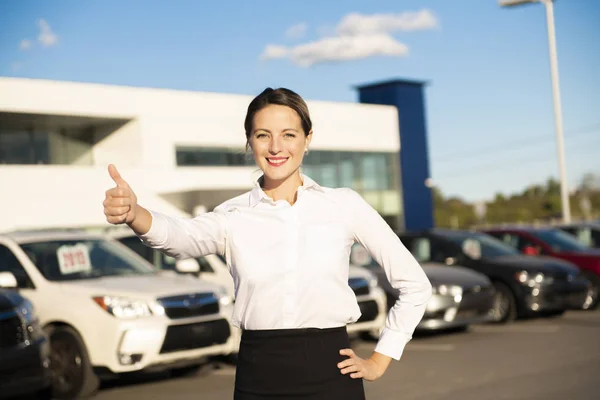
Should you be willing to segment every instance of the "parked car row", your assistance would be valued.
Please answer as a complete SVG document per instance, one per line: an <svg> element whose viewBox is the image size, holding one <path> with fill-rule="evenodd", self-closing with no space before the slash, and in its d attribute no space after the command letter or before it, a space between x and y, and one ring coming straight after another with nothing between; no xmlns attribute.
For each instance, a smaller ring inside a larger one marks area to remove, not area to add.
<svg viewBox="0 0 600 400"><path fill-rule="evenodd" d="M231 324L232 307L235 300L233 283L226 260L217 254L180 261L146 246L128 230L111 230L100 235L76 231L17 232L0 236L0 288L5 288L0 294L0 396L16 394L24 389L31 392L50 391L53 398L81 398L94 394L101 381L129 372L167 370L179 374L192 371L212 357L229 357L234 360L239 348L240 330ZM486 233L433 229L421 232L399 233L399 238L421 264L433 286L433 295L416 330L425 331L465 328L472 324L491 322L506 323L520 316L539 315L558 315L570 309L587 308L597 304L597 293L589 277L598 264L574 265L572 251L568 251L570 260L560 258L557 245L543 246L544 242L521 246L521 236L507 230ZM348 326L349 333L376 340L384 326L388 310L398 299L399 292L390 285L384 270L371 259L361 245L352 248L348 285L355 293L362 315L357 322ZM564 239L562 231L552 230L552 237ZM536 244L536 252L527 249Z"/></svg>

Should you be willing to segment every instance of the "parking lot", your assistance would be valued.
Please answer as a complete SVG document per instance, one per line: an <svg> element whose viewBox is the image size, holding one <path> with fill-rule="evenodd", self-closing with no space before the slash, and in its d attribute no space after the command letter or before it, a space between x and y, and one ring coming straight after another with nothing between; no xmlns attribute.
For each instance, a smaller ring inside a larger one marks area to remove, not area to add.
<svg viewBox="0 0 600 400"><path fill-rule="evenodd" d="M434 400L438 399L485 400L499 399L590 400L599 398L600 352L600 312L584 312L572 311L561 317L523 320L507 325L485 325L472 327L466 332L430 335L418 335L408 346L400 363L393 363L383 378L373 383L365 382L368 399ZM202 369L194 377L174 378L164 375L156 375L143 378L134 378L105 384L96 398L100 400L139 399L188 399L219 400L232 398L235 368L230 365L219 364ZM358 354L366 358L372 350L375 344L357 340L352 344Z"/></svg>

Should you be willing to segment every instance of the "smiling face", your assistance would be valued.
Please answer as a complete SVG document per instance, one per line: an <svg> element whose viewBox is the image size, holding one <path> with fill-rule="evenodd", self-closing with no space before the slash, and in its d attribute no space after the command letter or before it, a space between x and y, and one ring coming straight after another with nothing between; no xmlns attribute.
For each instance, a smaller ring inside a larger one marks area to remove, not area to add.
<svg viewBox="0 0 600 400"><path fill-rule="evenodd" d="M249 142L252 149L255 161L264 174L265 181L276 182L280 183L299 174L299 168L306 150L310 142L312 134L305 135L299 115L290 107L272 104L263 108L255 114L253 121L253 127Z"/></svg>

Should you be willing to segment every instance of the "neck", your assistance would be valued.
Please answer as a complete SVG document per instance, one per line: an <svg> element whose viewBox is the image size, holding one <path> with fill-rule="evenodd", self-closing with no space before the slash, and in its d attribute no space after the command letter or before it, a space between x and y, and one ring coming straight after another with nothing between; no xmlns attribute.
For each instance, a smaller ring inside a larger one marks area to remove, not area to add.
<svg viewBox="0 0 600 400"><path fill-rule="evenodd" d="M266 195L275 201L281 200L285 200L290 204L295 204L297 192L299 186L303 184L299 171L295 171L297 172L283 180L272 180L264 175L261 180L261 186Z"/></svg>

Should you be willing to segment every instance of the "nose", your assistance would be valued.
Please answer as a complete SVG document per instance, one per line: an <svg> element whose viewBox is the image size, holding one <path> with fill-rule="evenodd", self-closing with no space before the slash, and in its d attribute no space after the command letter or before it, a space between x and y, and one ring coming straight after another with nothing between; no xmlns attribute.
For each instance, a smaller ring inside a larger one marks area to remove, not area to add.
<svg viewBox="0 0 600 400"><path fill-rule="evenodd" d="M281 146L277 137L272 137L272 138L269 144L269 152L274 155L280 152L281 150Z"/></svg>

